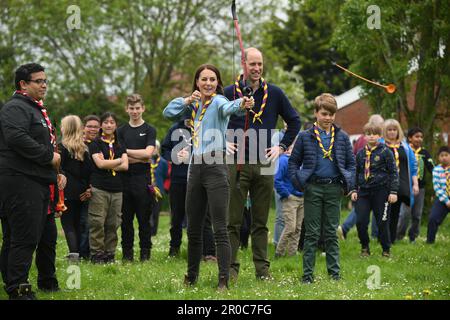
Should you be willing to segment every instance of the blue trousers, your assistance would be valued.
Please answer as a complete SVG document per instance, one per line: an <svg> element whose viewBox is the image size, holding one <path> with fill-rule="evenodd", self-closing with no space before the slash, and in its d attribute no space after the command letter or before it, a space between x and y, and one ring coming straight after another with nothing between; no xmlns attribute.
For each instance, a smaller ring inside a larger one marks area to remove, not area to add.
<svg viewBox="0 0 450 320"><path fill-rule="evenodd" d="M356 225L357 221L357 215L355 210L355 206L353 206L352 210L342 225L342 229L346 235L350 229L354 227ZM372 214L371 230L371 234L373 238L377 238L378 236L378 229L375 216Z"/></svg>
<svg viewBox="0 0 450 320"><path fill-rule="evenodd" d="M430 216L429 218L427 234L427 243L434 243L438 228L442 223L446 217L450 210L448 209L446 205L437 199L435 199L435 200L432 207Z"/></svg>
<svg viewBox="0 0 450 320"><path fill-rule="evenodd" d="M284 228L284 219L282 211L282 206L280 197L278 193L274 190L275 203L276 211L276 216L275 221L274 232L273 243L277 246L279 239Z"/></svg>

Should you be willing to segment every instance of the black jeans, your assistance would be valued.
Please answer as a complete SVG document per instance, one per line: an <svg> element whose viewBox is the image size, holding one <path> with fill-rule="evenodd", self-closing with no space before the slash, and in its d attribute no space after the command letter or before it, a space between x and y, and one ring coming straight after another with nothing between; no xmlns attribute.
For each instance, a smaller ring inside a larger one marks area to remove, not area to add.
<svg viewBox="0 0 450 320"><path fill-rule="evenodd" d="M180 247L182 242L182 229L183 221L185 217L185 212L186 196L187 184L182 184L172 183L170 187L169 198L170 196L171 216L171 223L170 234L171 238L170 243L170 247Z"/></svg>
<svg viewBox="0 0 450 320"><path fill-rule="evenodd" d="M151 197L154 195L150 195L148 189L148 178L145 173L140 175L125 175L123 179L124 181L123 201L122 210L122 222L121 226L122 232L122 246L123 250L132 250L134 242L134 228L133 223L135 214L138 220L140 245L141 250L147 250L152 248L151 235L150 218L152 210L152 202Z"/></svg>
<svg viewBox="0 0 450 320"><path fill-rule="evenodd" d="M189 278L194 279L198 277L202 252L203 236L203 227L208 209L211 214L215 240L219 272L219 277L229 278L230 259L231 255L230 243L227 231L227 210L229 205L230 195L230 187L228 175L228 170L226 164L191 164L189 168L186 202L186 208L188 219L188 274Z"/></svg>
<svg viewBox="0 0 450 320"><path fill-rule="evenodd" d="M0 210L2 218L3 243L0 255L0 267L7 294L13 292L20 284L28 283L28 277L32 262L33 255L39 243L40 246L36 254L36 263L41 277L37 279L42 282L54 277L54 263L56 240L56 228L52 219L47 216L50 192L48 185L41 184L25 176L0 176ZM45 232L43 237L44 228Z"/></svg>
<svg viewBox="0 0 450 320"><path fill-rule="evenodd" d="M67 211L62 214L61 218L61 222L64 232L69 250L69 253L79 253L79 247L81 235L81 224L80 222L82 206L83 202L79 200L66 200L65 203L67 207Z"/></svg>
<svg viewBox="0 0 450 320"><path fill-rule="evenodd" d="M378 234L383 251L390 251L391 239L389 229L391 205L387 202L389 194L388 189L379 189L377 190L370 190L369 192L359 193L355 208L357 216L357 230L361 245L364 248L369 248L369 243L370 241L368 233L368 227L370 219L370 212L373 210L374 215L378 229Z"/></svg>
<svg viewBox="0 0 450 320"><path fill-rule="evenodd" d="M204 225L203 230L203 255L206 256L210 255L211 256L216 256L216 255L214 233L212 226L211 217L211 215L209 211L208 211L205 217Z"/></svg>

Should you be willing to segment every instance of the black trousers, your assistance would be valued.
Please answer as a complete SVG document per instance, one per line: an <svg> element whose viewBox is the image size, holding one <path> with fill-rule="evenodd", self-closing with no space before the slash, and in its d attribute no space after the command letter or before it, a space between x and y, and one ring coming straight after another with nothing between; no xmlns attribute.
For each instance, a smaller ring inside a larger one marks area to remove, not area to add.
<svg viewBox="0 0 450 320"><path fill-rule="evenodd" d="M211 256L216 256L215 241L214 236L214 232L212 227L211 216L210 212L208 211L205 217L204 225L203 230L203 255L206 256L210 255Z"/></svg>
<svg viewBox="0 0 450 320"><path fill-rule="evenodd" d="M170 187L169 198L170 196L171 218L171 223L170 234L171 238L170 243L170 247L180 247L182 242L182 230L183 222L185 218L185 212L186 196L187 184L172 183Z"/></svg>
<svg viewBox="0 0 450 320"><path fill-rule="evenodd" d="M43 232L36 251L36 258L35 260L38 271L38 278L37 280L38 288L53 288L58 287L58 282L56 276L56 269L55 265L56 253L57 233L57 229L55 221L54 213L47 215L47 216Z"/></svg>
<svg viewBox="0 0 450 320"><path fill-rule="evenodd" d="M230 195L230 187L228 173L228 167L224 164L191 164L189 168L186 202L186 210L188 217L188 275L192 280L198 276L202 252L203 242L203 228L207 211L211 213L212 222L214 233L218 264L219 272L219 277L229 278L229 272L231 256L231 251L229 238L227 230L227 210L229 205Z"/></svg>
<svg viewBox="0 0 450 320"><path fill-rule="evenodd" d="M89 258L90 254L89 237L88 214L89 201L85 201L81 203L80 220L80 230L79 249L79 253L81 258Z"/></svg>
<svg viewBox="0 0 450 320"><path fill-rule="evenodd" d="M157 201L154 199L152 199L152 212L150 217L151 235L152 237L157 235L157 233L159 222L160 213L163 199L159 199L159 201Z"/></svg>
<svg viewBox="0 0 450 320"><path fill-rule="evenodd" d="M66 200L65 203L68 209L61 217L61 222L64 232L69 250L69 253L79 253L79 248L81 237L81 221L80 223L82 206L83 202L79 200Z"/></svg>
<svg viewBox="0 0 450 320"><path fill-rule="evenodd" d="M368 227L370 219L370 212L373 210L374 215L378 229L378 234L383 251L389 251L391 243L390 230L389 232L390 220L390 213L391 205L387 202L389 194L388 189L380 189L376 190L370 190L370 192L360 193L358 195L358 199L356 203L355 209L357 216L357 230L361 245L364 248L369 248L369 243L370 241L368 231ZM394 233L393 237L395 237Z"/></svg>
<svg viewBox="0 0 450 320"><path fill-rule="evenodd" d="M410 200L409 196L399 195L398 194L398 198L397 202L391 205L390 215L389 230L391 242L393 245L396 239L397 229L401 204L403 203L408 206L410 206Z"/></svg>
<svg viewBox="0 0 450 320"><path fill-rule="evenodd" d="M34 252L36 251L36 264L38 268L38 286L43 286L56 281L55 273L56 239L57 233L53 215L47 215L50 195L49 186L41 184L25 176L0 176L0 211L2 215L3 244L0 255L0 268L7 293L14 291L20 284L28 283L28 277Z"/></svg>
<svg viewBox="0 0 450 320"><path fill-rule="evenodd" d="M152 248L151 235L150 218L152 210L151 194L150 196L147 185L149 180L146 174L141 174L139 175L125 175L124 178L123 204L122 209L122 222L121 226L122 232L122 246L123 250L132 250L134 242L134 230L133 221L136 214L138 220L140 245L141 250L147 250Z"/></svg>

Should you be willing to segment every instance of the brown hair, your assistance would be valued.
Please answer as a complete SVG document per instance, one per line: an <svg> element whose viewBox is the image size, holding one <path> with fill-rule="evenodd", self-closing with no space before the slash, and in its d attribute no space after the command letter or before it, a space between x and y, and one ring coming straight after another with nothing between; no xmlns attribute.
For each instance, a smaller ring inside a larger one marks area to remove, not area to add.
<svg viewBox="0 0 450 320"><path fill-rule="evenodd" d="M100 124L99 125L101 124L100 119L97 115L86 115L88 116L84 117L83 122L85 124L90 121L96 121Z"/></svg>
<svg viewBox="0 0 450 320"><path fill-rule="evenodd" d="M324 93L314 99L314 103L315 111L317 112L322 108L331 113L331 114L335 114L337 111L337 103L334 97L329 93Z"/></svg>
<svg viewBox="0 0 450 320"><path fill-rule="evenodd" d="M200 73L205 69L213 71L216 75L218 83L216 90L216 93L219 94L223 95L224 94L223 85L221 77L220 72L214 65L208 64L204 64L200 66L199 66L195 73L192 92L199 90L196 83L200 76Z"/></svg>
<svg viewBox="0 0 450 320"><path fill-rule="evenodd" d="M141 95L136 93L127 96L126 101L126 106L132 106L138 103L140 103L143 107L144 105L144 101Z"/></svg>
<svg viewBox="0 0 450 320"><path fill-rule="evenodd" d="M364 134L369 135L367 134L372 134L382 136L382 127L376 124L370 122L366 124L363 129Z"/></svg>

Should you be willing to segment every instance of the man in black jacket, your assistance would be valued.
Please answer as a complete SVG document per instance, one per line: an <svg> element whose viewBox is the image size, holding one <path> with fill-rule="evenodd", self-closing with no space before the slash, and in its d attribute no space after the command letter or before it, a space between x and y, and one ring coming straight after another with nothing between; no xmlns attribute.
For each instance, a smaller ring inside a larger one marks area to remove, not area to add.
<svg viewBox="0 0 450 320"><path fill-rule="evenodd" d="M28 275L32 262L33 254L39 244L36 254L36 262L38 270L38 287L43 290L57 289L57 283L54 271L54 261L56 241L55 237L44 236L43 231L48 228L49 216L50 185L57 183L57 177L55 168L59 165L60 157L54 150L56 139L54 130L42 101L45 96L47 88L47 78L42 66L33 63L20 66L16 71L15 78L16 91L13 96L2 108L0 112L0 210L2 218L3 242L0 259L0 267L6 291L11 299L21 299L30 300L35 298L28 280Z"/></svg>

